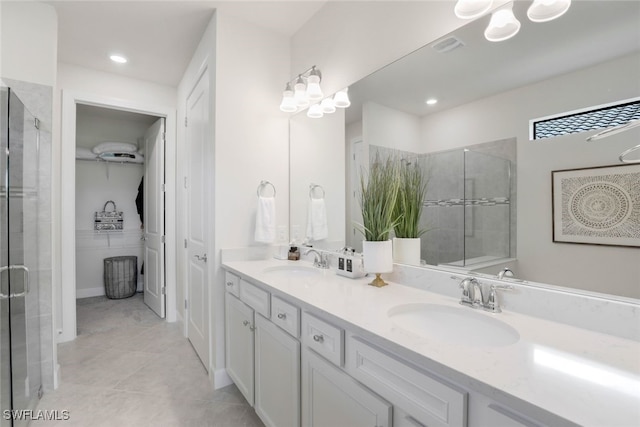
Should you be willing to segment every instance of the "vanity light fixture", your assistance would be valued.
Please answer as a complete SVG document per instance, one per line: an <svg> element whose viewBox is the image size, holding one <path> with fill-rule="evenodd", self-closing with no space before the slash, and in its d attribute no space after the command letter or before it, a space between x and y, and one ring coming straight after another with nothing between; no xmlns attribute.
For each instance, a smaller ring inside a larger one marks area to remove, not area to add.
<svg viewBox="0 0 640 427"><path fill-rule="evenodd" d="M113 54L114 55L110 55L110 59L114 62L122 64L126 63L129 61L124 56Z"/></svg>
<svg viewBox="0 0 640 427"><path fill-rule="evenodd" d="M342 90L337 92L334 96L333 100L334 100L335 107L342 108L346 108L350 106L351 105L348 94L348 87Z"/></svg>
<svg viewBox="0 0 640 427"><path fill-rule="evenodd" d="M288 82L286 85L281 104L280 105L280 110L284 112L294 112L298 109L294 96L294 92L291 87L291 84Z"/></svg>
<svg viewBox="0 0 640 427"><path fill-rule="evenodd" d="M323 93L320 86L320 82L321 78L320 71L314 66L311 70L309 75L307 79L307 96L310 101L317 101L323 98Z"/></svg>
<svg viewBox="0 0 640 427"><path fill-rule="evenodd" d="M515 16L512 9L513 5L514 4L511 3L499 9L492 13L491 20L484 33L486 39L493 42L497 42L506 40L516 35L520 31L521 24Z"/></svg>
<svg viewBox="0 0 640 427"><path fill-rule="evenodd" d="M494 42L504 41L516 35L520 29L521 24L517 19L513 13L513 1L506 5L495 10L492 14L490 22L484 33L487 40ZM528 18L533 22L547 22L555 19L561 16L567 12L571 4L571 0L534 0L528 9L527 14ZM492 0L458 0L454 8L454 12L456 16L462 19L475 19L485 14L492 7Z"/></svg>
<svg viewBox="0 0 640 427"><path fill-rule="evenodd" d="M425 101L425 103L428 105L433 105L437 104L438 100L434 98L430 98Z"/></svg>
<svg viewBox="0 0 640 427"><path fill-rule="evenodd" d="M571 4L571 0L534 0L527 12L528 18L533 22L547 22L555 19L563 15L569 8Z"/></svg>
<svg viewBox="0 0 640 427"><path fill-rule="evenodd" d="M323 99L320 105L323 113L330 114L335 112L336 111L336 107L333 98L330 97Z"/></svg>
<svg viewBox="0 0 640 427"><path fill-rule="evenodd" d="M463 19L474 19L479 17L485 14L490 8L492 4L492 0L458 0L455 6L454 11L457 17Z"/></svg>
<svg viewBox="0 0 640 427"><path fill-rule="evenodd" d="M315 104L311 105L307 112L307 116L311 118L322 118L324 114L320 104Z"/></svg>

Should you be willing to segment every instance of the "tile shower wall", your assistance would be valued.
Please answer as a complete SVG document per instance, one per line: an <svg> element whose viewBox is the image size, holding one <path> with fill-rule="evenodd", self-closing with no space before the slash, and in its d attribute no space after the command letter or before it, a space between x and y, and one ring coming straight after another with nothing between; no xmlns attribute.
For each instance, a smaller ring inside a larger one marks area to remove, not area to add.
<svg viewBox="0 0 640 427"><path fill-rule="evenodd" d="M53 347L54 346L52 316L52 285L51 264L52 254L51 227L52 223L51 208L52 112L52 87L10 79L3 79L4 83L16 93L30 112L40 120L39 141L39 148L37 162L37 176L34 175L34 182L37 187L37 199L25 199L24 212L34 213L25 220L25 233L37 233L37 248L24 248L26 253L37 255L37 269L31 273L31 282L38 285L32 287L31 297L27 299L28 322L39 322L40 330L39 351L29 353L29 363L32 365L40 363L42 384L45 390L52 390L54 374ZM37 347L35 341L28 343L32 349Z"/></svg>

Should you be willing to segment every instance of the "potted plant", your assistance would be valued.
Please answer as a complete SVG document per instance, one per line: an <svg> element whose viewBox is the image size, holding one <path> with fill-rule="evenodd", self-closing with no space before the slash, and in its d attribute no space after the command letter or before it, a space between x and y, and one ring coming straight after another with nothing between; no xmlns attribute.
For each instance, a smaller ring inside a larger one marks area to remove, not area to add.
<svg viewBox="0 0 640 427"><path fill-rule="evenodd" d="M395 215L398 219L394 227L395 236L393 240L393 262L413 265L420 265L421 259L421 244L420 237L428 230L419 228L428 182L428 177L418 163L414 162L401 162L399 173L399 187L395 207Z"/></svg>
<svg viewBox="0 0 640 427"><path fill-rule="evenodd" d="M359 200L363 218L361 230L365 238L363 242L363 258L365 271L376 274L376 278L369 284L377 287L386 286L386 282L379 277L381 273L391 272L393 268L392 243L390 239L390 234L398 221L397 212L395 208L399 187L398 162L391 157L381 160L379 155L377 155L367 174L361 172L360 181L360 196Z"/></svg>

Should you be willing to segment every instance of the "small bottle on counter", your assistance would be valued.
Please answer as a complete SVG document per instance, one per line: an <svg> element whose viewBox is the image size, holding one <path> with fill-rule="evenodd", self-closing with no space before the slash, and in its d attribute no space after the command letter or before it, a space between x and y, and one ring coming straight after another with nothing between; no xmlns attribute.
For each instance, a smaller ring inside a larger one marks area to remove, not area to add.
<svg viewBox="0 0 640 427"><path fill-rule="evenodd" d="M289 248L288 259L288 260L292 260L296 261L300 259L300 252L297 246L292 246Z"/></svg>

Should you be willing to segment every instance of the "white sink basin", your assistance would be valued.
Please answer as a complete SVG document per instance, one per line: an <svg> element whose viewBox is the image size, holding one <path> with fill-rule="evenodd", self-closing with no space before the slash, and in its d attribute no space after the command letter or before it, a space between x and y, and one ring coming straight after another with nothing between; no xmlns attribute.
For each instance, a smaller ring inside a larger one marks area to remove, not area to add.
<svg viewBox="0 0 640 427"><path fill-rule="evenodd" d="M389 310L388 316L396 326L425 338L461 345L490 347L511 345L519 341L520 335L514 328L489 314L478 312L471 308L462 306L456 307L434 304L414 303L397 306Z"/></svg>
<svg viewBox="0 0 640 427"><path fill-rule="evenodd" d="M301 277L310 277L320 275L321 271L317 268L304 266L290 265L283 265L281 266L277 266L265 268L262 272L272 275L276 275L292 277L300 278Z"/></svg>

